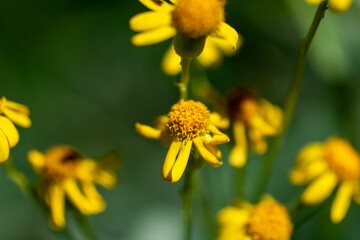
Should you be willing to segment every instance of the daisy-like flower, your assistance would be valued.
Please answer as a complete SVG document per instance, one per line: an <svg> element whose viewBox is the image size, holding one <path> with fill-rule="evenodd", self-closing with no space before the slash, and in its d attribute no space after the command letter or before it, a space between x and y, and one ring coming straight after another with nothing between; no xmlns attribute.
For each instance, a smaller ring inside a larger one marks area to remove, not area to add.
<svg viewBox="0 0 360 240"><path fill-rule="evenodd" d="M225 0L170 0L171 4L163 0L138 0L151 11L138 14L130 19L130 28L139 33L132 37L131 41L134 45L141 46L154 44L176 36L183 36L188 39L184 41L192 42L208 37L213 38L218 38L227 40L232 47L236 48L238 44L238 34L233 28L224 22L225 14L224 12ZM202 44L201 49L198 53L201 53L203 46Z"/></svg>
<svg viewBox="0 0 360 240"><path fill-rule="evenodd" d="M349 208L352 198L360 205L360 157L358 153L347 141L337 137L333 137L328 139L325 143L319 142L312 143L304 147L299 153L296 160L296 164L294 168L290 173L289 177L291 182L295 184L302 185L309 184L302 194L301 199L304 204L313 205L320 203L330 196L337 186L339 186L334 200L331 207L331 213L330 215L332 222L337 223L343 220Z"/></svg>
<svg viewBox="0 0 360 240"><path fill-rule="evenodd" d="M291 239L293 228L287 209L281 204L275 201L272 197L268 196L263 198L259 203L253 205L246 202L239 202L231 206L223 208L218 214L217 219L220 226L219 234L217 239L220 240L287 240Z"/></svg>
<svg viewBox="0 0 360 240"><path fill-rule="evenodd" d="M222 161L217 160L221 157L221 153L217 146L219 144L225 143L229 141L228 136L219 131L217 127L225 127L228 123L227 119L222 119L217 113L210 113L206 106L200 102L196 102L191 100L181 100L173 106L167 116L163 116L157 127L155 128L138 123L136 123L136 130L143 136L153 139L161 139L171 143L163 165L161 175L166 180L174 183L179 181L183 174L187 165L193 144L203 159L211 165L215 167L222 165Z"/></svg>
<svg viewBox="0 0 360 240"><path fill-rule="evenodd" d="M229 161L232 166L237 167L243 167L247 160L248 144L248 139L252 148L256 153L263 154L267 148L266 137L273 136L279 133L280 131L283 120L283 113L281 109L264 99L259 99L254 93L247 89L241 88L236 91L229 97L228 104L229 114L231 118L234 138L235 142L229 156Z"/></svg>
<svg viewBox="0 0 360 240"><path fill-rule="evenodd" d="M329 0L328 3L329 8L333 11L339 13L341 13L347 11L350 7L352 3L352 0ZM318 5L326 0L306 0L306 2L312 5Z"/></svg>
<svg viewBox="0 0 360 240"><path fill-rule="evenodd" d="M44 153L34 150L29 151L28 156L29 161L35 171L40 177L41 181L38 188L39 194L50 210L50 222L51 226L57 229L61 229L65 227L65 206L66 198L81 214L88 215L98 213L104 210L106 206L105 202L102 197L95 188L95 182L105 187L110 188L114 186L116 182L116 177L114 172L107 167L102 165L102 163L89 158L85 158L70 146L64 145L58 145L49 149Z"/></svg>
<svg viewBox="0 0 360 240"><path fill-rule="evenodd" d="M222 61L223 55L230 56L236 53L236 51L240 46L242 41L241 37L239 40L238 47L235 49L230 45L228 41L218 38L208 38L205 43L204 48L201 54L196 59L202 66L207 67L214 67L219 65ZM162 63L162 68L165 73L169 75L175 75L181 72L181 58L175 51L173 46L171 45L165 54Z"/></svg>
<svg viewBox="0 0 360 240"><path fill-rule="evenodd" d="M19 134L13 123L26 128L31 126L31 121L29 117L30 112L28 107L22 104L7 100L4 96L0 100L0 163L6 161L9 157L11 147L12 148L18 143L19 139Z"/></svg>

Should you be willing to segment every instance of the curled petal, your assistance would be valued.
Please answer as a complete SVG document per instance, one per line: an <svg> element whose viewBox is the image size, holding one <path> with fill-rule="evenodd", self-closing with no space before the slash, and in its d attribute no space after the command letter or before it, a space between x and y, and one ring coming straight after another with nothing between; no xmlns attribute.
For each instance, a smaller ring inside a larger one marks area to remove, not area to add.
<svg viewBox="0 0 360 240"><path fill-rule="evenodd" d="M331 209L331 219L333 223L338 223L343 220L349 208L354 188L354 182L352 181L344 181L340 186L338 190L335 198L332 204Z"/></svg>
<svg viewBox="0 0 360 240"><path fill-rule="evenodd" d="M183 174L187 165L188 160L190 155L192 143L192 141L186 141L188 142L183 142L180 149L179 154L173 167L171 171L171 182L175 183L179 181Z"/></svg>
<svg viewBox="0 0 360 240"><path fill-rule="evenodd" d="M49 186L49 200L51 216L52 223L54 227L60 229L64 228L65 224L65 197L63 189L59 185L55 184L53 184Z"/></svg>
<svg viewBox="0 0 360 240"><path fill-rule="evenodd" d="M157 129L154 128L147 125L139 124L141 123L136 123L135 126L136 131L143 136L152 139L160 139L161 134L161 130Z"/></svg>
<svg viewBox="0 0 360 240"><path fill-rule="evenodd" d="M136 45L137 46L143 46L150 45L161 42L172 37L176 35L176 30L174 27L170 26L165 26L163 27L158 28L151 30L150 30L136 34L131 39L132 44Z"/></svg>
<svg viewBox="0 0 360 240"><path fill-rule="evenodd" d="M232 49L236 49L238 45L239 36L235 29L231 27L231 26L224 22L223 22L221 23L220 23L217 30L210 35L211 37L215 37L227 40L232 46L234 48Z"/></svg>
<svg viewBox="0 0 360 240"><path fill-rule="evenodd" d="M320 176L316 179L306 188L301 197L302 201L306 204L312 205L317 204L328 198L334 189L338 181L336 175L332 172L325 172Z"/></svg>
<svg viewBox="0 0 360 240"><path fill-rule="evenodd" d="M173 167L178 154L182 143L178 141L173 141L170 146L164 161L162 169L162 177L166 180L171 181L171 170Z"/></svg>
<svg viewBox="0 0 360 240"><path fill-rule="evenodd" d="M165 26L167 26L171 25L171 14L170 14L166 12L156 12L148 11L150 12L145 12L138 14L131 18L129 23L130 27L133 31L142 31L149 30Z"/></svg>
<svg viewBox="0 0 360 240"><path fill-rule="evenodd" d="M210 164L215 167L221 166L223 163L216 158L204 145L201 138L199 137L195 138L193 139L195 140L193 140L196 147L196 148L204 160L208 162Z"/></svg>
<svg viewBox="0 0 360 240"><path fill-rule="evenodd" d="M229 119L225 117L223 117L219 114L214 112L210 114L210 121L212 124L213 125L219 128L224 129L228 128L230 123L229 124Z"/></svg>
<svg viewBox="0 0 360 240"><path fill-rule="evenodd" d="M2 116L0 116L0 128L3 132L7 138L8 142L8 146L11 148L15 146L18 143L19 139L19 134L16 128L12 122L7 118Z"/></svg>

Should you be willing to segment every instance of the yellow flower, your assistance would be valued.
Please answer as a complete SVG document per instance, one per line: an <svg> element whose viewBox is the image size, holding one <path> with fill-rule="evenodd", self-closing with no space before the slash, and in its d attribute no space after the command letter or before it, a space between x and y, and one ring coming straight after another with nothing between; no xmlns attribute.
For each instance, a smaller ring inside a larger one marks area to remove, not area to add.
<svg viewBox="0 0 360 240"><path fill-rule="evenodd" d="M352 197L358 203L360 203L360 156L347 141L333 136L324 143L318 142L307 145L298 154L295 167L290 173L289 177L291 182L295 184L302 185L309 184L302 194L301 199L304 204L312 205L317 204L323 201L331 195L337 185L339 185L336 195L331 207L331 221L335 223L341 222L349 208Z"/></svg>
<svg viewBox="0 0 360 240"><path fill-rule="evenodd" d="M352 0L329 0L328 2L329 8L335 12L337 12L339 13L347 11L350 7L352 3ZM314 5L318 5L322 2L324 2L324 0L306 0L307 3Z"/></svg>
<svg viewBox="0 0 360 240"><path fill-rule="evenodd" d="M286 208L281 204L277 202L271 197L265 197L257 204L253 205L246 202L240 202L234 205L223 208L218 214L217 218L220 228L218 240L289 240L292 234L293 226Z"/></svg>
<svg viewBox="0 0 360 240"><path fill-rule="evenodd" d="M9 101L3 96L0 100L0 163L6 161L9 157L10 152L10 148L12 148L18 143L19 139L19 134L13 123L13 122L20 126L25 127L31 127L31 121L29 117L29 110L27 106L15 102Z"/></svg>
<svg viewBox="0 0 360 240"><path fill-rule="evenodd" d="M279 133L283 120L283 113L280 108L263 99L258 99L252 91L241 88L233 93L229 98L228 102L229 114L231 118L233 131L235 142L229 156L229 161L232 166L242 168L246 162L248 149L247 136L251 145L255 152L261 154L265 152L267 148L265 137L273 136Z"/></svg>
<svg viewBox="0 0 360 240"><path fill-rule="evenodd" d="M166 180L174 183L179 181L183 174L187 165L193 144L202 158L211 165L215 167L222 165L222 162L217 159L221 157L221 153L216 145L228 142L229 140L228 136L219 131L217 127L226 127L228 123L227 119L222 119L217 113L210 113L204 104L190 100L187 101L181 100L172 106L171 110L166 117L162 117L156 129L149 126L138 123L136 123L136 130L143 136L153 139L162 139L171 143L162 168L162 177Z"/></svg>
<svg viewBox="0 0 360 240"><path fill-rule="evenodd" d="M41 183L38 189L40 195L50 209L50 217L51 225L57 229L61 229L65 227L65 197L77 209L83 214L88 215L98 213L104 210L106 206L105 202L96 189L94 183L98 183L105 187L109 188L114 186L116 182L116 177L114 172L107 168L102 166L102 162L97 162L92 159L82 157L78 152L71 147L66 145L58 145L49 149L44 153L34 150L29 151L28 158L30 163L41 179Z"/></svg>
<svg viewBox="0 0 360 240"><path fill-rule="evenodd" d="M209 38L206 42L203 50L201 54L196 58L201 65L205 67L211 67L219 65L221 63L223 54L229 56L237 52L226 40L218 38ZM181 67L180 63L181 59L179 55L177 55L175 51L173 46L170 46L165 55L162 61L162 68L165 73L169 75L175 75L181 72ZM238 45L241 45L242 40L240 37Z"/></svg>
<svg viewBox="0 0 360 240"><path fill-rule="evenodd" d="M134 45L141 46L154 44L173 37L177 34L181 34L191 39L197 39L209 36L211 38L218 38L227 40L233 48L237 48L238 36L237 31L224 22L224 10L225 0L171 0L171 3L161 0L138 0L144 5L151 10L143 13L138 14L130 19L130 28L139 33L132 37L131 41Z"/></svg>

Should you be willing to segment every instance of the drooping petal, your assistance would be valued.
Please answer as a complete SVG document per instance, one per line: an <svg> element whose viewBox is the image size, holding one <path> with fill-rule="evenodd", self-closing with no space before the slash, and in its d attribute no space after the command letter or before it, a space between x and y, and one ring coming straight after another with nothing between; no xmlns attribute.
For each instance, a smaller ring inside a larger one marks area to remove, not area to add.
<svg viewBox="0 0 360 240"><path fill-rule="evenodd" d="M149 12L144 12L136 15L130 19L129 23L130 27L133 31L142 31L149 30L165 26L170 26L171 24L171 14L167 12L157 12L147 11Z"/></svg>
<svg viewBox="0 0 360 240"><path fill-rule="evenodd" d="M216 45L209 43L209 39L211 39L212 38L208 38L206 41L204 48L202 52L198 58L197 58L201 64L202 65L206 67L210 67L216 65L218 65L222 60L222 54Z"/></svg>
<svg viewBox="0 0 360 240"><path fill-rule="evenodd" d="M181 66L180 61L181 63L181 57L178 55L176 53L174 49L173 45L171 45L166 52L163 58L161 66L163 71L167 74L173 76L181 72Z"/></svg>
<svg viewBox="0 0 360 240"><path fill-rule="evenodd" d="M5 108L4 111L4 115L5 115L12 121L16 124L22 127L27 128L31 126L31 121L28 115L21 112L15 111L11 109L7 108Z"/></svg>
<svg viewBox="0 0 360 240"><path fill-rule="evenodd" d="M162 27L147 31L139 33L133 36L131 39L132 44L136 45L137 46L143 46L150 45L161 42L172 37L176 35L176 30L174 27L170 26L165 26L163 27Z"/></svg>
<svg viewBox="0 0 360 240"><path fill-rule="evenodd" d="M181 148L179 152L179 154L173 167L171 170L171 182L175 183L179 181L183 174L187 165L188 160L190 155L192 145L192 141L182 142Z"/></svg>
<svg viewBox="0 0 360 240"><path fill-rule="evenodd" d="M171 170L173 167L178 154L182 143L178 141L173 141L170 146L164 161L162 169L162 177L166 180L171 181Z"/></svg>
<svg viewBox="0 0 360 240"><path fill-rule="evenodd" d="M10 149L9 145L8 140L5 134L0 127L0 163L4 162L5 161L9 158L10 150Z"/></svg>
<svg viewBox="0 0 360 240"><path fill-rule="evenodd" d="M206 161L210 164L215 167L221 166L223 163L216 158L204 145L201 138L199 137L197 137L193 139L195 146L199 153L205 161Z"/></svg>
<svg viewBox="0 0 360 240"><path fill-rule="evenodd" d="M33 168L37 171L39 171L44 167L45 163L45 158L44 154L39 151L33 149L29 151L27 156L29 161Z"/></svg>
<svg viewBox="0 0 360 240"><path fill-rule="evenodd" d="M163 11L167 12L172 11L174 10L174 6L162 0L139 0L141 3L149 9L155 11Z"/></svg>
<svg viewBox="0 0 360 240"><path fill-rule="evenodd" d="M230 164L234 167L238 167L239 168L243 167L246 161L247 157L247 144L245 131L245 127L242 121L235 121L233 125L233 133L235 141L235 144L230 153L229 160Z"/></svg>
<svg viewBox="0 0 360 240"><path fill-rule="evenodd" d="M159 139L161 135L161 130L157 129L154 128L147 125L141 124L140 123L136 123L135 126L136 131L143 136L152 139Z"/></svg>
<svg viewBox="0 0 360 240"><path fill-rule="evenodd" d="M302 201L306 204L313 205L313 204L317 204L321 202L325 199L330 196L330 195L334 189L338 181L337 176L332 172L329 171L324 173L316 179L306 188L301 197Z"/></svg>
<svg viewBox="0 0 360 240"><path fill-rule="evenodd" d="M215 37L227 40L227 41L232 45L233 49L236 49L238 45L239 36L235 29L231 27L231 26L224 22L220 23L216 31L215 31L210 34L210 37Z"/></svg>
<svg viewBox="0 0 360 240"><path fill-rule="evenodd" d="M50 206L51 218L52 222L55 227L60 229L64 227L65 225L65 198L63 189L57 184L51 184L49 187L49 202Z"/></svg>
<svg viewBox="0 0 360 240"><path fill-rule="evenodd" d="M101 212L102 211L106 208L106 204L101 195L99 194L94 185L92 182L82 182L82 189L87 199L89 206L88 210L88 214L92 214Z"/></svg>
<svg viewBox="0 0 360 240"><path fill-rule="evenodd" d="M0 116L0 128L8 139L8 144L11 149L13 147L18 143L19 139L19 134L16 128L12 122L7 118L3 116Z"/></svg>
<svg viewBox="0 0 360 240"><path fill-rule="evenodd" d="M84 214L88 214L91 213L91 209L89 205L89 203L87 199L79 188L79 186L77 184L75 179L68 179L66 180L65 180L63 184L64 184L65 191L68 198L71 202L80 212Z"/></svg>
<svg viewBox="0 0 360 240"><path fill-rule="evenodd" d="M349 208L351 201L354 188L354 182L352 181L345 181L340 185L335 198L332 204L331 209L331 219L333 223L338 223L343 220Z"/></svg>

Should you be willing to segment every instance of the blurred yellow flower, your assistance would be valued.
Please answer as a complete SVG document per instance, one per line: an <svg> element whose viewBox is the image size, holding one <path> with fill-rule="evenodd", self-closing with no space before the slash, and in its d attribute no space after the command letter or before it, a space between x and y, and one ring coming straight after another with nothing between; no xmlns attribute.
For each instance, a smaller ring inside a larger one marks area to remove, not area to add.
<svg viewBox="0 0 360 240"><path fill-rule="evenodd" d="M328 3L329 8L335 12L341 13L342 12L347 11L350 7L352 3L352 0L329 0ZM326 1L324 0L306 0L307 3L314 5L319 5L320 3Z"/></svg>
<svg viewBox="0 0 360 240"><path fill-rule="evenodd" d="M331 195L337 185L339 185L336 195L331 207L331 218L332 222L337 223L343 220L350 206L351 198L360 204L360 157L358 153L347 141L333 136L324 143L318 142L312 143L304 147L299 153L296 160L296 164L294 168L290 173L289 177L291 182L295 184L302 185L309 184L302 194L301 199L304 204L312 205L317 204L323 201Z"/></svg>
<svg viewBox="0 0 360 240"><path fill-rule="evenodd" d="M233 92L228 101L228 109L232 122L233 133L235 142L229 156L229 161L232 166L242 168L245 164L247 159L248 145L247 141L249 140L251 145L255 152L262 154L266 151L267 145L265 137L277 135L280 132L283 120L283 111L278 107L263 99L258 99L253 92L244 88L241 88Z"/></svg>
<svg viewBox="0 0 360 240"><path fill-rule="evenodd" d="M239 35L238 47L235 50L226 40L218 38L209 38L206 40L204 48L201 54L196 58L201 65L205 67L212 67L216 66L220 64L222 60L223 54L229 56L235 54L237 49L241 46L242 42L241 36ZM165 54L162 63L162 68L165 73L169 75L175 75L181 72L181 57L178 55L176 53L173 46L171 45Z"/></svg>
<svg viewBox="0 0 360 240"><path fill-rule="evenodd" d="M107 188L113 187L116 183L116 178L115 174L112 170L102 166L102 163L82 156L75 150L71 147L66 145L58 145L49 149L44 153L34 150L30 150L28 154L28 159L35 171L40 177L41 181L38 190L41 197L49 207L50 211L50 222L53 227L57 229L61 229L65 227L65 206L66 198L81 214L88 215L98 213L104 210L106 206L105 202L102 197L95 188L95 182Z"/></svg>
<svg viewBox="0 0 360 240"><path fill-rule="evenodd" d="M30 112L27 106L8 100L3 96L0 100L0 163L6 161L9 157L11 147L12 148L18 143L19 139L19 134L13 123L13 122L18 125L24 127L31 127L31 121L29 117Z"/></svg>
<svg viewBox="0 0 360 240"><path fill-rule="evenodd" d="M245 202L239 202L231 206L223 208L218 214L217 218L220 229L217 240L287 240L291 239L293 228L287 209L281 204L277 202L270 196L264 198L257 204L252 205L252 204Z"/></svg>
<svg viewBox="0 0 360 240"><path fill-rule="evenodd" d="M224 22L224 12L225 0L171 0L171 3L161 0L138 0L151 11L138 14L130 19L130 28L139 33L132 37L131 41L134 45L139 46L149 45L157 43L173 37L178 33L182 34L191 39L197 39L203 37L219 38L227 40L232 47L236 48L238 44L238 34L233 28Z"/></svg>
<svg viewBox="0 0 360 240"><path fill-rule="evenodd" d="M193 143L196 149L202 158L211 165L215 167L222 165L222 162L217 159L221 157L221 153L217 145L225 143L229 141L228 136L219 131L217 127L226 127L228 123L227 119L223 119L216 113L210 113L204 104L190 100L187 101L181 100L173 106L167 116L163 116L157 127L153 128L149 126L138 123L136 123L136 130L143 136L153 139L161 139L171 143L162 168L162 177L166 180L174 183L179 181L183 174L187 165Z"/></svg>

